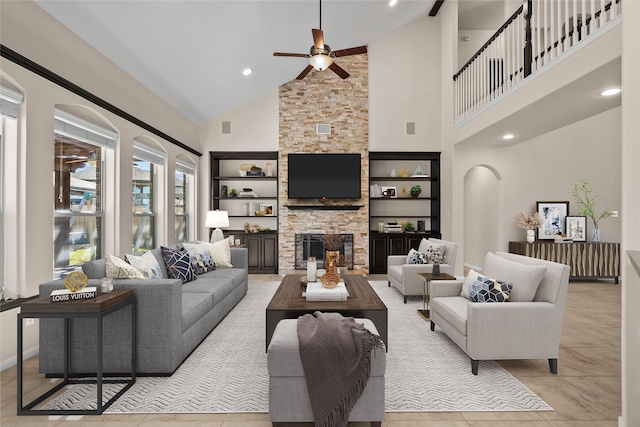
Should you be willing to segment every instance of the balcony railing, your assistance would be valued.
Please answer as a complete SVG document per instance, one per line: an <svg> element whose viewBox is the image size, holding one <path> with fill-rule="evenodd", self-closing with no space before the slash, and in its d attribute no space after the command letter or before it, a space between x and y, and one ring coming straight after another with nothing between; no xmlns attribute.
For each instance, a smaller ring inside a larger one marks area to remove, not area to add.
<svg viewBox="0 0 640 427"><path fill-rule="evenodd" d="M524 0L523 4L472 57L453 77L454 83L454 113L456 123L463 121L511 89L528 76L534 73L596 32L621 14L621 0Z"/></svg>

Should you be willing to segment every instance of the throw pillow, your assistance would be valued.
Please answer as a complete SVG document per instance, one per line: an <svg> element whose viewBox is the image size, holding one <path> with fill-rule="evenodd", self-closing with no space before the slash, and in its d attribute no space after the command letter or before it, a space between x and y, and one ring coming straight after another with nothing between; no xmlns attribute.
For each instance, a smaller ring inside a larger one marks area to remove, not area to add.
<svg viewBox="0 0 640 427"><path fill-rule="evenodd" d="M214 243L202 242L209 252L212 258L216 268L232 268L233 266L231 262L231 251L230 246L229 239L224 239Z"/></svg>
<svg viewBox="0 0 640 427"><path fill-rule="evenodd" d="M472 284L476 281L480 280L481 274L472 269L470 269L467 274L462 285L460 296L464 297L471 300L470 292L470 288Z"/></svg>
<svg viewBox="0 0 640 427"><path fill-rule="evenodd" d="M214 262L209 252L205 246L200 243L183 243L182 246L189 254L193 268L198 275L210 271L215 270Z"/></svg>
<svg viewBox="0 0 640 427"><path fill-rule="evenodd" d="M444 262L444 258L446 246L441 244L437 244L423 238L418 248L418 252L426 254L429 260L429 263L436 263L440 264Z"/></svg>
<svg viewBox="0 0 640 427"><path fill-rule="evenodd" d="M140 256L132 255L129 254L125 255L126 261L137 270L141 272L145 279L159 279L163 278L162 271L158 262L151 252L147 252Z"/></svg>
<svg viewBox="0 0 640 427"><path fill-rule="evenodd" d="M407 264L428 264L428 258L426 254L423 254L413 249L411 249L407 257L406 265Z"/></svg>
<svg viewBox="0 0 640 427"><path fill-rule="evenodd" d="M478 275L476 280L470 285L469 293L472 301L477 302L507 302L510 296L510 292L513 287L511 283L504 282L486 277L487 276Z"/></svg>
<svg viewBox="0 0 640 427"><path fill-rule="evenodd" d="M197 275L193 269L190 257L187 251L183 249L173 249L161 246L161 249L165 263L167 267L167 271L170 278L179 279L184 283L197 279Z"/></svg>
<svg viewBox="0 0 640 427"><path fill-rule="evenodd" d="M515 302L530 302L534 300L538 288L546 271L546 266L538 265L529 265L507 259L490 252L486 255L483 267L483 273L492 277L500 277L500 279L513 284L510 301Z"/></svg>
<svg viewBox="0 0 640 427"><path fill-rule="evenodd" d="M107 254L106 263L106 275L111 278L118 279L144 279L144 276L139 271L129 264L124 260L113 255Z"/></svg>

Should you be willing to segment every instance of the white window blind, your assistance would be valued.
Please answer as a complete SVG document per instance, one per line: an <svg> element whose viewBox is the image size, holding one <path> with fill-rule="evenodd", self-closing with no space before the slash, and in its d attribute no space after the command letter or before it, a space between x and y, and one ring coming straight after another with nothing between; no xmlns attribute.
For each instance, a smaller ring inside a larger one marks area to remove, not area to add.
<svg viewBox="0 0 640 427"><path fill-rule="evenodd" d="M23 94L20 93L8 88L0 86L0 114L2 114L13 118L17 118L18 111L20 104L22 104L24 98Z"/></svg>
<svg viewBox="0 0 640 427"><path fill-rule="evenodd" d="M56 133L70 137L80 141L85 142L106 148L115 149L118 138L118 133L95 124L79 118L61 110L56 109L54 114L55 128Z"/></svg>
<svg viewBox="0 0 640 427"><path fill-rule="evenodd" d="M191 175L195 175L196 166L188 162L178 159L176 159L176 171L182 172L182 173Z"/></svg>
<svg viewBox="0 0 640 427"><path fill-rule="evenodd" d="M166 161L166 153L156 148L152 147L134 139L133 144L133 156L138 159L159 165L164 166Z"/></svg>

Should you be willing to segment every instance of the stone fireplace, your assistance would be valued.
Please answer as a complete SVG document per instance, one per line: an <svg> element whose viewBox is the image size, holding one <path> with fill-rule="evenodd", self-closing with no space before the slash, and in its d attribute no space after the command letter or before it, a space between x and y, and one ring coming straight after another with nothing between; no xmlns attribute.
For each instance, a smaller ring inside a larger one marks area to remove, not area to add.
<svg viewBox="0 0 640 427"><path fill-rule="evenodd" d="M302 233L295 235L295 269L306 269L306 262L309 256L316 257L318 268L322 269L326 268L325 261L325 255L326 249L322 240L323 234ZM353 234L341 234L344 239L342 247L340 249L340 255L345 257L348 269L353 269Z"/></svg>

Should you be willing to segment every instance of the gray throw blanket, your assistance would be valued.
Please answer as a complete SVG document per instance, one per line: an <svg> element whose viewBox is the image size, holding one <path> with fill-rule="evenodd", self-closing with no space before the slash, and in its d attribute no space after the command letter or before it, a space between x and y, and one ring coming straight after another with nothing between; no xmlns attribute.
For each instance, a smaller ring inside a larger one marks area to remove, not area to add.
<svg viewBox="0 0 640 427"><path fill-rule="evenodd" d="M383 346L382 340L355 321L353 317L346 318L338 313L324 313L316 311L313 315L309 314L299 317L297 326L301 359L304 370L316 427L343 427L347 425L351 410L364 391L371 371L371 350Z"/></svg>

